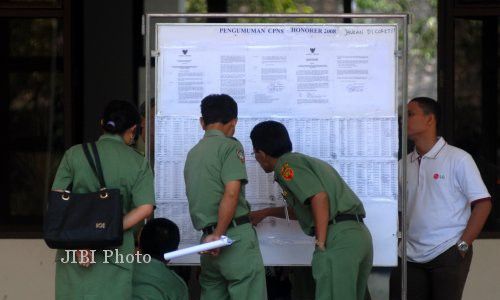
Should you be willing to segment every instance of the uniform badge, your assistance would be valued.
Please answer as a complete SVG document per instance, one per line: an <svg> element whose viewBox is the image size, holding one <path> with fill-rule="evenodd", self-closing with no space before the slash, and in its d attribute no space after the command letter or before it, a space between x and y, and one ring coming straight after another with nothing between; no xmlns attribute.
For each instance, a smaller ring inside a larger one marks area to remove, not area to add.
<svg viewBox="0 0 500 300"><path fill-rule="evenodd" d="M245 163L245 158L244 151L242 149L238 149L236 152L237 156L242 163Z"/></svg>
<svg viewBox="0 0 500 300"><path fill-rule="evenodd" d="M280 173L283 178L287 181L288 181L292 180L294 176L294 172L292 168L287 164L289 163L285 163L281 168L281 172Z"/></svg>

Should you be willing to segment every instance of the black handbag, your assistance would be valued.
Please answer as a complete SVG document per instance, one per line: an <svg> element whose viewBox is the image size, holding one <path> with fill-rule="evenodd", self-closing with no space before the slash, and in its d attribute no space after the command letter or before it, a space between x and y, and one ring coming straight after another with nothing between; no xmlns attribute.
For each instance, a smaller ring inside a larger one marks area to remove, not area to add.
<svg viewBox="0 0 500 300"><path fill-rule="evenodd" d="M65 191L51 191L49 197L47 208L44 219L44 239L48 247L55 249L100 249L119 246L123 243L123 205L119 189L107 189L104 179L98 152L95 143L91 143L95 161L95 165L90 154L87 144L82 144L84 152L92 170L99 180L100 190L95 192L80 194L71 193L72 182Z"/></svg>

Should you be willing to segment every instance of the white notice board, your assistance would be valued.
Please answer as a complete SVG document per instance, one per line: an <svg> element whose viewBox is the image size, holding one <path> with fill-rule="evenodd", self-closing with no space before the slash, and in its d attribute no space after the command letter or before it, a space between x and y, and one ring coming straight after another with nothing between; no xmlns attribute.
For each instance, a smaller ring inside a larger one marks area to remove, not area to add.
<svg viewBox="0 0 500 300"><path fill-rule="evenodd" d="M367 213L366 223L374 239L374 266L393 266L397 264L398 135L396 101L397 87L397 25L327 24L156 24L156 65L155 166L156 217L166 217L176 222L181 230L181 248L199 243L201 233L194 230L190 219L183 178L183 168L187 153L203 135L199 123L201 99L211 93L227 93L237 101L239 106L239 119L235 136L244 145L249 182L246 188L246 196L253 209L283 205L280 188L273 180L273 174L265 174L251 154L252 150L249 134L254 125L261 121L273 119L284 123L289 131L295 151L310 155L326 161L333 165L363 202ZM266 265L309 265L314 247L313 239L303 234L296 222L269 218L257 227L262 254ZM179 264L199 263L199 257L195 255L172 261Z"/></svg>

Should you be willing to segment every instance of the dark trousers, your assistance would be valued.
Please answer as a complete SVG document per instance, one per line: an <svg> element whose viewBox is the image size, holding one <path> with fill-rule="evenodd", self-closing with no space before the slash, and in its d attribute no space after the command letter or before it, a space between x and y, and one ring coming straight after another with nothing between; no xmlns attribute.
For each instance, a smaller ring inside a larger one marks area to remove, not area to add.
<svg viewBox="0 0 500 300"><path fill-rule="evenodd" d="M407 262L407 300L461 300L462 294L468 273L472 257L472 246L464 257L462 257L456 246L453 246L439 256L427 263L421 263ZM390 299L393 300L401 299L401 259L399 259L397 268L392 271L390 281Z"/></svg>

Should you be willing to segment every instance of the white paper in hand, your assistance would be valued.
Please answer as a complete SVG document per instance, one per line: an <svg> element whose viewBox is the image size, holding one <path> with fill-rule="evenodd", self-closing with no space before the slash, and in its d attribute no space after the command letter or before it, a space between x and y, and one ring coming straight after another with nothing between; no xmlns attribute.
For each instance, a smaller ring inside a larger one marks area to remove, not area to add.
<svg viewBox="0 0 500 300"><path fill-rule="evenodd" d="M187 255L215 249L231 245L234 241L226 236L222 236L219 240L201 244L194 246L170 252L164 254L164 260L170 260L179 257Z"/></svg>

